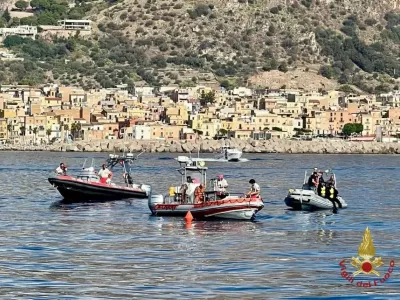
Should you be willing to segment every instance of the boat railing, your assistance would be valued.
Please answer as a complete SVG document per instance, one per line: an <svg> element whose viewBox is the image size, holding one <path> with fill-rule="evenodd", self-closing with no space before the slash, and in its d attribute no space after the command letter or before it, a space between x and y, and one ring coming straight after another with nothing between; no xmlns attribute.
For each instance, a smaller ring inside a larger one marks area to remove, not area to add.
<svg viewBox="0 0 400 300"><path fill-rule="evenodd" d="M241 198L245 198L245 195L242 193L225 193L221 194L221 192L215 191L206 191L203 195L204 202L216 201L217 200L222 200L228 197ZM191 199L188 194L185 197L185 199L183 199L183 193L176 193L173 195L168 194L164 196L164 204L172 204L176 203L183 204L196 204L195 199Z"/></svg>

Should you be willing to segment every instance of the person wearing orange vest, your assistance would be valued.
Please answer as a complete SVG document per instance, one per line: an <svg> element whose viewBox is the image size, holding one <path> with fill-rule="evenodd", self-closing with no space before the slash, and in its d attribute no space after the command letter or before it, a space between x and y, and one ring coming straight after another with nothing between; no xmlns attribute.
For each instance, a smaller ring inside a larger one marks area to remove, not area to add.
<svg viewBox="0 0 400 300"><path fill-rule="evenodd" d="M201 184L197 187L196 188L194 192L195 199L195 203L200 203L204 202L204 197L205 189L203 185L204 184Z"/></svg>

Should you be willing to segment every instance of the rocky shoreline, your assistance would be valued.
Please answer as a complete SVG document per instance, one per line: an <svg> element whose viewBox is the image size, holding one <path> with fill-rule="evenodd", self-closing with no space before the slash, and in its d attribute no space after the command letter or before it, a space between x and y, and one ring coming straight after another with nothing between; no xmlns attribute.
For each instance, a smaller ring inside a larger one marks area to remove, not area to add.
<svg viewBox="0 0 400 300"><path fill-rule="evenodd" d="M92 152L124 152L122 151L137 152L143 151L155 153L167 152L174 153L196 153L199 151L202 153L209 153L218 152L221 146L225 144L241 149L245 153L282 153L305 154L400 154L400 143L357 142L352 142L343 140L329 139L318 139L310 141L286 140L274 139L263 141L231 139L224 142L223 140L203 140L195 141L173 140L156 140L148 141L126 140L116 140L78 141L71 144L59 144L34 146L12 145L0 145L0 150L7 151L25 151Z"/></svg>

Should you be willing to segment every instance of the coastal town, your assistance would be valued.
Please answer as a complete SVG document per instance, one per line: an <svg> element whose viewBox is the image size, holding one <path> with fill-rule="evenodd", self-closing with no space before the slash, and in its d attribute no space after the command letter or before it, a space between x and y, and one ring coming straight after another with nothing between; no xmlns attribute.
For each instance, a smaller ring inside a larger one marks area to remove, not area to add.
<svg viewBox="0 0 400 300"><path fill-rule="evenodd" d="M86 90L72 86L45 85L38 87L19 85L2 85L0 89L0 143L7 144L41 145L61 142L107 140L119 139L130 140L207 140L229 138L244 140L293 139L311 139L317 137L344 137L366 141L374 140L391 142L396 141L400 133L400 91L379 95L353 95L335 91L306 92L299 90L273 90L239 87L231 90L217 89L205 86L183 88L172 86L151 87L142 82L138 82L132 87L122 84L110 89Z"/></svg>
<svg viewBox="0 0 400 300"><path fill-rule="evenodd" d="M122 83L111 88L95 89L84 89L78 86L68 86L55 84L29 85L0 85L0 145L47 145L57 143L70 143L75 141L124 140L185 140L190 141L219 139L254 140L285 139L310 140L317 137L336 138L364 141L396 142L400 134L400 91L396 90L385 94L354 94L333 90L306 91L302 89L254 89L246 87L238 87L227 90L214 81L199 82L183 87L178 84L151 86L144 81L137 81L132 84ZM34 39L38 36L43 39L56 36L67 37L75 34L91 36L92 24L90 20L74 20L66 19L58 21L58 25L39 26L20 25L7 28L0 28L0 40L4 41L8 37L17 36ZM24 60L5 49L1 54L1 60Z"/></svg>

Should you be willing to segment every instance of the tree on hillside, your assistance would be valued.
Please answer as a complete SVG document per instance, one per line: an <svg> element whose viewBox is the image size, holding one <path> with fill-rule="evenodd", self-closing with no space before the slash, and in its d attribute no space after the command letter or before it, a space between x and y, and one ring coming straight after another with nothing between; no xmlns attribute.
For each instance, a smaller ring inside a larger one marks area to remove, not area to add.
<svg viewBox="0 0 400 300"><path fill-rule="evenodd" d="M50 128L46 130L46 134L48 138L48 143L50 143L50 139L49 141L50 137L51 133L52 135L52 131Z"/></svg>
<svg viewBox="0 0 400 300"><path fill-rule="evenodd" d="M228 131L226 129L222 128L220 129L219 130L219 134L222 135L227 135Z"/></svg>
<svg viewBox="0 0 400 300"><path fill-rule="evenodd" d="M285 73L288 71L287 63L284 61L279 65L278 70Z"/></svg>
<svg viewBox="0 0 400 300"><path fill-rule="evenodd" d="M342 132L345 136L349 136L354 133L358 134L362 133L363 129L363 125L359 123L348 123L343 126Z"/></svg>
<svg viewBox="0 0 400 300"><path fill-rule="evenodd" d="M81 124L79 123L73 123L71 126L71 132L73 136L74 139L79 138L81 134Z"/></svg>
<svg viewBox="0 0 400 300"><path fill-rule="evenodd" d="M22 0L18 0L15 4L15 8L16 7L22 10L27 10L25 9L29 6L28 2Z"/></svg>
<svg viewBox="0 0 400 300"><path fill-rule="evenodd" d="M335 74L333 68L330 66L321 66L319 70L319 74L329 79L333 78Z"/></svg>
<svg viewBox="0 0 400 300"><path fill-rule="evenodd" d="M21 126L20 129L21 134L19 135L24 136L25 136L26 129L25 126Z"/></svg>
<svg viewBox="0 0 400 300"><path fill-rule="evenodd" d="M14 35L9 35L4 39L3 44L6 48L12 48L10 47L21 45L27 43L27 39L24 38L20 36Z"/></svg>
<svg viewBox="0 0 400 300"><path fill-rule="evenodd" d="M4 12L2 16L3 19L8 23L11 19L10 12L9 14L8 7Z"/></svg>
<svg viewBox="0 0 400 300"><path fill-rule="evenodd" d="M34 144L36 144L36 139L38 131L38 128L36 127L34 127L32 133L33 131L34 137Z"/></svg>
<svg viewBox="0 0 400 300"><path fill-rule="evenodd" d="M8 137L9 139L13 136L10 135L12 135L12 131L13 127L11 123L7 124L7 131L9 135Z"/></svg>
<svg viewBox="0 0 400 300"><path fill-rule="evenodd" d="M215 93L214 91L210 91L206 93L203 90L201 93L200 100L200 104L203 106L207 105L209 103L214 103L215 99Z"/></svg>
<svg viewBox="0 0 400 300"><path fill-rule="evenodd" d="M49 1L45 0L34 0L30 1L30 6L33 8L40 10L44 10L50 6L50 5Z"/></svg>

